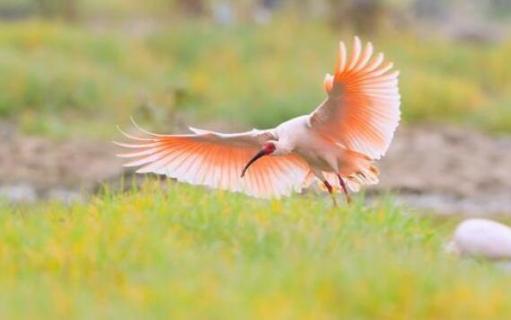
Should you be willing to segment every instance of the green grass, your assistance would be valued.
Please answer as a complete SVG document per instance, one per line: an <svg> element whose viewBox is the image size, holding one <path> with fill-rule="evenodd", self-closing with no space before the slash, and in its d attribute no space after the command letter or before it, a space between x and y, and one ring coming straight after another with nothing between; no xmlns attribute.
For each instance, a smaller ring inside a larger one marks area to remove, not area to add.
<svg viewBox="0 0 511 320"><path fill-rule="evenodd" d="M144 34L133 35L121 28L90 29L85 26L33 21L0 25L0 116L17 122L26 132L66 137L72 134L98 135L104 138L113 136L116 123L125 124L131 114L150 123L154 129L169 130L181 123L199 124L226 122L225 115L229 114L229 123L221 127L236 129L252 126L270 127L290 117L311 111L323 98L322 80L325 73L331 71L335 58L336 47L339 40L351 41L352 33L348 30L337 32L319 23L278 16L270 25L249 25L222 26L199 22L190 22L158 27ZM507 62L511 53L511 41L494 44L453 43L439 37L420 38L411 33L404 32L378 36L371 40L401 71L402 108L404 121L410 123L425 121L452 122L498 132L511 132L511 65Z"/></svg>
<svg viewBox="0 0 511 320"><path fill-rule="evenodd" d="M455 258L444 253L443 245L453 225L434 223L430 220L393 205L391 200L385 200L371 207L365 206L360 197L353 206L332 209L330 199L309 195L277 201L254 200L241 195L221 192L205 192L203 188L172 184L163 192L156 184L148 183L140 190L121 194L108 192L83 205L41 204L13 209L3 205L0 221L0 319L30 318L139 319L143 318L238 319L502 319L511 317L511 295L508 284L509 275L496 267L483 263Z"/></svg>

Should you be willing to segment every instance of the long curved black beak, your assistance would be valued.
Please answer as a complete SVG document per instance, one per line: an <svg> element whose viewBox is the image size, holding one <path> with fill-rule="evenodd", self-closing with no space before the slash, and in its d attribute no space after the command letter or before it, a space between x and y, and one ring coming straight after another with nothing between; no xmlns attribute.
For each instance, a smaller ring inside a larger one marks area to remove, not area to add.
<svg viewBox="0 0 511 320"><path fill-rule="evenodd" d="M262 150L261 150L246 164L242 171L241 176L243 178L247 170L255 161L264 156L268 154L267 153L264 149Z"/></svg>

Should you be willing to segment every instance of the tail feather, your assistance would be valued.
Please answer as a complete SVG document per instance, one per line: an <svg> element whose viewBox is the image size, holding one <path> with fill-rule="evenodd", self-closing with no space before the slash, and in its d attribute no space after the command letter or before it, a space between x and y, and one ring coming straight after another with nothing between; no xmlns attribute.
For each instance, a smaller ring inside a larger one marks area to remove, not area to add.
<svg viewBox="0 0 511 320"><path fill-rule="evenodd" d="M344 150L338 164L340 169L339 174L345 181L348 188L353 192L358 192L363 185L373 185L378 183L379 170L374 164L373 160L362 154L351 150ZM332 186L336 186L335 190L340 189L337 173L331 172L323 172L324 176Z"/></svg>
<svg viewBox="0 0 511 320"><path fill-rule="evenodd" d="M361 187L365 185L374 185L379 183L378 174L379 176L379 171L377 167L373 165L355 172L349 175L340 174L343 179L344 179L349 190L353 192L357 192L360 191ZM323 174L328 181L334 188L335 191L340 191L342 190L340 186L337 174L330 172L323 172Z"/></svg>

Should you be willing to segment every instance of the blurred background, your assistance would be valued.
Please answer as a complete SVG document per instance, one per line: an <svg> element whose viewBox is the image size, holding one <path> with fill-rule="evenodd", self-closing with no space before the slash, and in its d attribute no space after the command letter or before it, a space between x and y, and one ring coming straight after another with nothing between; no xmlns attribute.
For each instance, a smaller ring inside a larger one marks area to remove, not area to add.
<svg viewBox="0 0 511 320"><path fill-rule="evenodd" d="M402 202L429 212L482 214L511 212L511 2L507 0L373 0L320 0L316 1L268 0L223 1L217 0L0 0L0 194L8 202L31 202L47 199L62 201L83 201L104 183L115 185L124 174L110 140L120 138L115 125L128 128L130 115L153 131L173 132L182 131L189 125L211 129L231 130L271 127L290 117L310 112L323 98L322 78L332 69L339 39L351 43L354 34L371 41L401 71L400 84L403 120L391 150L382 163L382 184L367 191L369 197L390 191Z"/></svg>

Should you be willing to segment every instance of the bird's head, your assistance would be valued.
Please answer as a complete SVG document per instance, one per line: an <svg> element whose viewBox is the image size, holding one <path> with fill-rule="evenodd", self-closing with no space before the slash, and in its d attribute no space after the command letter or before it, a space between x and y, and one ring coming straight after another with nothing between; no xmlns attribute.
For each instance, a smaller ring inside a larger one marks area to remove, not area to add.
<svg viewBox="0 0 511 320"><path fill-rule="evenodd" d="M278 151L277 144L278 146L278 141L269 140L271 141L266 141L262 146L262 147L247 163L243 169L241 175L241 177L245 177L244 176L249 167L256 161L262 157L268 155L272 154L276 154Z"/></svg>

